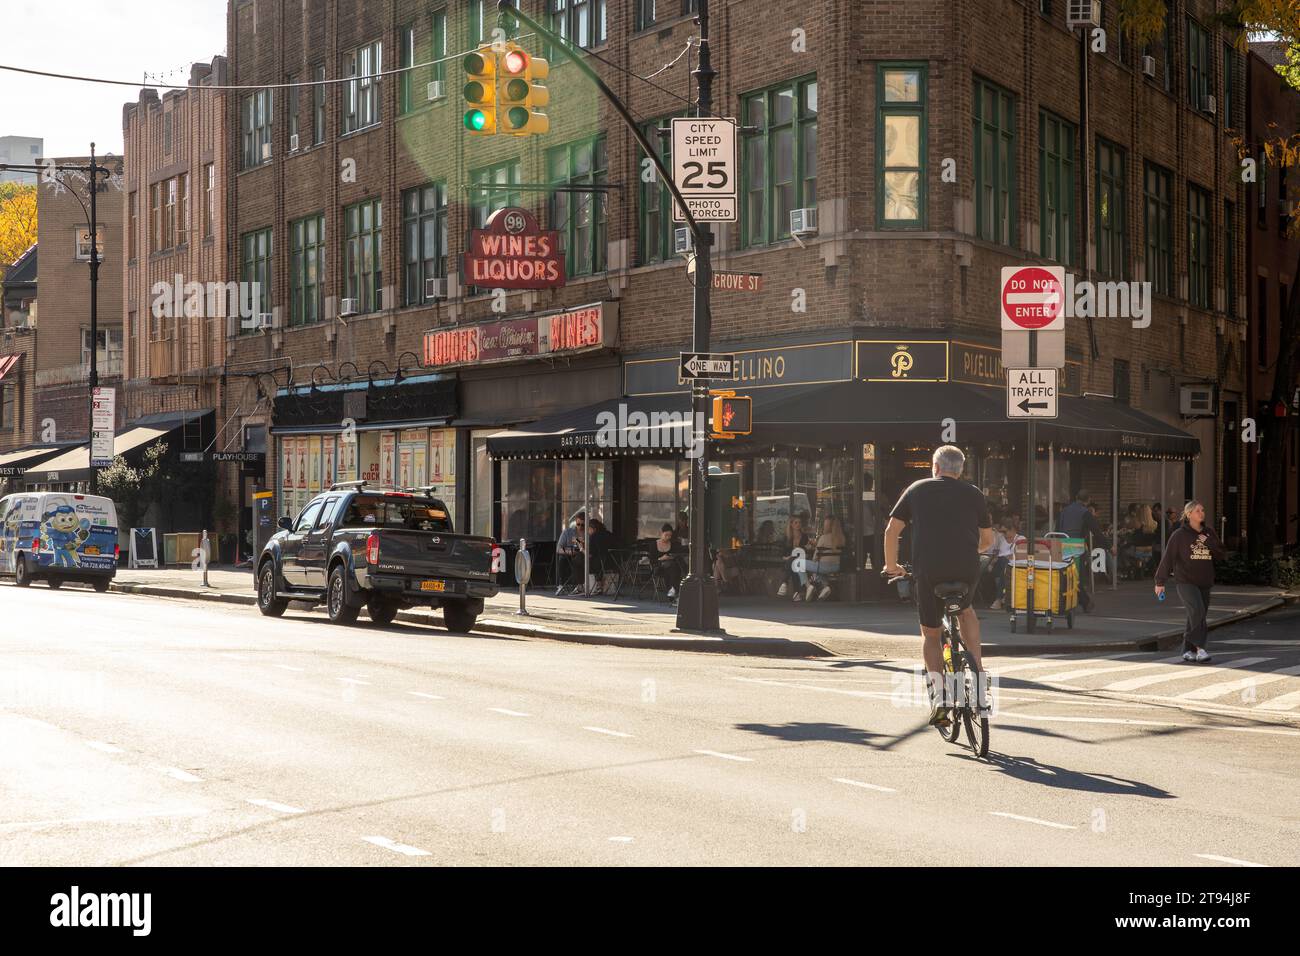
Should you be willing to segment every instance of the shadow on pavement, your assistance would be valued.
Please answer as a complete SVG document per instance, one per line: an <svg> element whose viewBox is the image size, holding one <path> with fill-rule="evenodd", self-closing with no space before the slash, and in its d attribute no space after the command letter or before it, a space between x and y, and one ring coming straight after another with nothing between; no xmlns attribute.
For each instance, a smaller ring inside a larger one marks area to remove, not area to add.
<svg viewBox="0 0 1300 956"><path fill-rule="evenodd" d="M1041 763L1031 757L1018 757L991 752L985 760L1004 774L1026 782L1054 788L1102 794L1166 799L1174 798L1173 794L1163 789L1136 781L1106 774L1077 771L1049 764Z"/></svg>

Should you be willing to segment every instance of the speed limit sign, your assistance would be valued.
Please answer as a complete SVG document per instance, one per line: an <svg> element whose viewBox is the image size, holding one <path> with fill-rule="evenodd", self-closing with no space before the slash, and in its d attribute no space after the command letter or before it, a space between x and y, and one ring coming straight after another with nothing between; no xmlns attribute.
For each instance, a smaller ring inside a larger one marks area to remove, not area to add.
<svg viewBox="0 0 1300 956"><path fill-rule="evenodd" d="M699 117L680 117L671 119L673 179L696 221L734 222L737 216L738 175L737 152L737 124L735 118ZM674 221L685 221L680 208L674 203Z"/></svg>

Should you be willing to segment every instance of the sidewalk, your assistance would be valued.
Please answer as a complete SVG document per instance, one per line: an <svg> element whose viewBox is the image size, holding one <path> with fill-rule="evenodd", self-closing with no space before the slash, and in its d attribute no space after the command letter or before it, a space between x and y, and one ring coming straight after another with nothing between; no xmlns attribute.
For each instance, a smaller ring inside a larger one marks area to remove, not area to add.
<svg viewBox="0 0 1300 956"><path fill-rule="evenodd" d="M727 637L674 635L675 609L663 603L599 597L555 597L549 592L529 591L526 602L528 616L519 616L518 590L489 599L475 629L489 633L542 637L583 643L795 657L816 656L858 657L870 653L916 653L919 636L914 607L906 604L793 603L772 598L721 598L721 624ZM1007 613L980 610L984 645L990 655L1157 650L1180 645L1183 610L1175 597L1162 603L1155 600L1149 583L1123 582L1117 590L1099 589L1094 614L1076 612L1073 630L1060 618L1050 633L1040 626L1035 634L1026 634L1023 617L1012 635ZM206 590L197 571L184 569L119 569L112 590L166 597L255 605L251 571L211 567ZM1216 587L1210 612L1211 628L1281 606L1288 597L1272 587ZM416 609L399 614L399 620L441 626L440 613Z"/></svg>

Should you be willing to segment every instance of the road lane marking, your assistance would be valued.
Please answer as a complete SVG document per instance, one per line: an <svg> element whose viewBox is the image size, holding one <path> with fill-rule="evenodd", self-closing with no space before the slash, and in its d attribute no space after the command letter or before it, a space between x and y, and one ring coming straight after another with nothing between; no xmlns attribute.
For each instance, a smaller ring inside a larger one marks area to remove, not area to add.
<svg viewBox="0 0 1300 956"><path fill-rule="evenodd" d="M305 668L281 664L273 664L274 667L288 671L295 672L304 672Z"/></svg>
<svg viewBox="0 0 1300 956"><path fill-rule="evenodd" d="M110 744L98 741L86 741L87 746L105 753L122 753L123 749Z"/></svg>
<svg viewBox="0 0 1300 956"><path fill-rule="evenodd" d="M611 842L629 844L634 842L634 838L630 836L612 836L607 839Z"/></svg>
<svg viewBox="0 0 1300 956"><path fill-rule="evenodd" d="M1300 675L1300 666L1292 666L1271 671L1265 674L1253 675L1236 680L1217 683L1194 689L1178 696L1179 699L1192 700L1209 700L1230 695L1237 692L1282 680L1289 676Z"/></svg>
<svg viewBox="0 0 1300 956"><path fill-rule="evenodd" d="M240 661L247 661L250 659L247 656L230 653L221 653L219 656L230 659Z"/></svg>
<svg viewBox="0 0 1300 956"><path fill-rule="evenodd" d="M1285 646L1300 647L1300 641L1293 639L1227 639L1229 640L1216 641L1215 644L1242 645L1273 646Z"/></svg>
<svg viewBox="0 0 1300 956"><path fill-rule="evenodd" d="M724 759L741 762L752 762L753 758L704 749L697 749L692 752L697 754L711 756Z"/></svg>
<svg viewBox="0 0 1300 956"><path fill-rule="evenodd" d="M1207 668L1184 665L1178 669L1152 675L1120 681L1105 685L1098 689L1105 691L1131 691L1155 684L1169 681L1190 679L1231 669L1238 669L1275 660L1270 657L1248 657L1232 661L1218 667Z"/></svg>
<svg viewBox="0 0 1300 956"><path fill-rule="evenodd" d="M1202 854L1198 853L1193 855L1199 858L1227 864L1245 867L1267 867L1267 864L1256 863L1218 855L1210 854Z"/></svg>
<svg viewBox="0 0 1300 956"><path fill-rule="evenodd" d="M181 769L173 767L159 767L158 769L167 776L180 781L189 783L202 782L202 778Z"/></svg>
<svg viewBox="0 0 1300 956"><path fill-rule="evenodd" d="M505 708L489 707L487 710L508 716L515 717L530 717L530 714Z"/></svg>
<svg viewBox="0 0 1300 956"><path fill-rule="evenodd" d="M365 836L363 840L374 845L408 856L416 857L425 856L431 856L431 852L412 846L396 842L387 837L377 836Z"/></svg>
<svg viewBox="0 0 1300 956"><path fill-rule="evenodd" d="M1006 812L994 811L988 811L992 815L1035 824L1052 828L1070 830L1077 829L1077 826L1064 824Z"/></svg>
<svg viewBox="0 0 1300 956"><path fill-rule="evenodd" d="M445 697L417 691L407 691L408 694L414 696L424 699L433 700L445 700Z"/></svg>
<svg viewBox="0 0 1300 956"><path fill-rule="evenodd" d="M1258 705L1257 710L1274 711L1286 711L1293 710L1300 706L1300 691L1285 694Z"/></svg>
<svg viewBox="0 0 1300 956"><path fill-rule="evenodd" d="M633 736L632 734L614 730L593 726L584 726L583 729L594 733L623 738L629 738Z"/></svg>
<svg viewBox="0 0 1300 956"><path fill-rule="evenodd" d="M894 788L890 788L847 778L830 778L834 782L870 790L882 792L893 793L897 792Z"/></svg>
<svg viewBox="0 0 1300 956"><path fill-rule="evenodd" d="M337 677L337 681L352 685L367 686L371 686L370 682L350 677Z"/></svg>
<svg viewBox="0 0 1300 956"><path fill-rule="evenodd" d="M1095 668L1082 668L1040 676L1031 679L1045 683L1067 683L1078 679L1127 670L1148 669L1154 667L1175 664L1181 662L1181 655L1158 660L1139 663L1130 663L1111 667Z"/></svg>
<svg viewBox="0 0 1300 956"><path fill-rule="evenodd" d="M250 799L245 800L251 804L285 814L299 814L307 812L304 809L265 799Z"/></svg>

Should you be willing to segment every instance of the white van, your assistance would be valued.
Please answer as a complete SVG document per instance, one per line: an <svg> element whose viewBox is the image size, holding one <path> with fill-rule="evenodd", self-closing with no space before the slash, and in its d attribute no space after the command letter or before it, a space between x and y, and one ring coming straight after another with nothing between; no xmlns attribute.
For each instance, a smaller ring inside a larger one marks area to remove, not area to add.
<svg viewBox="0 0 1300 956"><path fill-rule="evenodd" d="M112 500L104 497L60 492L30 492L10 495L0 500L0 575L12 575L18 587L27 587L34 580L44 580L50 588L59 588L65 580L88 582L98 591L107 591L116 571L119 548L116 510Z"/></svg>

